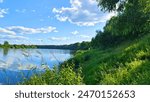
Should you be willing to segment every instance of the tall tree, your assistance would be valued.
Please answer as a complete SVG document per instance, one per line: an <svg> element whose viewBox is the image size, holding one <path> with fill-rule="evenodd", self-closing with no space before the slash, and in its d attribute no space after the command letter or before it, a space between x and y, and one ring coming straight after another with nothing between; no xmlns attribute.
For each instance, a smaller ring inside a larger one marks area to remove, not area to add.
<svg viewBox="0 0 150 102"><path fill-rule="evenodd" d="M5 47L8 47L9 46L9 42L7 41L5 41L4 44Z"/></svg>
<svg viewBox="0 0 150 102"><path fill-rule="evenodd" d="M109 12L112 11L118 11L118 19L114 21L114 20L112 21L114 22L113 24L114 29L115 27L120 30L121 33L120 34L126 35L131 34L129 35L136 37L134 36L138 36L142 34L143 34L144 30L145 32L145 24L148 23L149 21L150 10L149 7L150 9L149 3L150 5L150 0L96 0L98 1L98 5L101 6L102 10L109 11ZM116 32L115 33L118 33L119 33L119 32ZM112 30L114 31L116 30L114 30ZM112 32L113 34L114 32ZM112 23L111 24L112 26ZM146 25L147 26L148 24Z"/></svg>
<svg viewBox="0 0 150 102"><path fill-rule="evenodd" d="M127 0L97 0L98 4L98 6L101 6L102 10L111 12L112 11L116 11L114 10L118 11L122 11L124 7L125 3L126 5Z"/></svg>
<svg viewBox="0 0 150 102"><path fill-rule="evenodd" d="M92 41L91 43L93 47L108 47L116 45L128 39L134 39L138 37L140 37L146 34L149 34L146 32L150 32L150 0L97 0L98 2L98 7L99 5L102 9L102 10L111 12L112 11L116 11L118 12L117 16L113 17L108 21L107 22L104 28L104 32L98 31L96 37L92 39Z"/></svg>

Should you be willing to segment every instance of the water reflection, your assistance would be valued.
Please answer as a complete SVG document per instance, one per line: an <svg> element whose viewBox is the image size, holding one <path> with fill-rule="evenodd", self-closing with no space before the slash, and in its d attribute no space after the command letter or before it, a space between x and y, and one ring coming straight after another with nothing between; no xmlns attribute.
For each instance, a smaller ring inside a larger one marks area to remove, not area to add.
<svg viewBox="0 0 150 102"><path fill-rule="evenodd" d="M8 55L9 48L3 48L3 55L6 56Z"/></svg>
<svg viewBox="0 0 150 102"><path fill-rule="evenodd" d="M47 49L23 49L25 50L19 49L10 49L6 48L4 49L0 49L0 83L5 84L12 84L16 83L21 81L20 77L20 73L24 73L25 77L27 77L28 79L27 73L32 73L31 70L36 69L36 72L40 72L47 67L48 68L53 68L54 65L59 65L57 64L61 63L71 57L71 51L69 50L65 50ZM14 80L15 81L10 81L10 80ZM9 79L9 83L8 83L8 79Z"/></svg>

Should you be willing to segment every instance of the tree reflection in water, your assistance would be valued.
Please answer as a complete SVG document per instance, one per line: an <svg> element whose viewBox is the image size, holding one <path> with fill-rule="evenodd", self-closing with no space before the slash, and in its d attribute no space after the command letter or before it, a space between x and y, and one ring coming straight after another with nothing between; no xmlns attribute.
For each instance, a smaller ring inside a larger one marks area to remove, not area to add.
<svg viewBox="0 0 150 102"><path fill-rule="evenodd" d="M9 48L3 48L3 56L7 56L9 51Z"/></svg>

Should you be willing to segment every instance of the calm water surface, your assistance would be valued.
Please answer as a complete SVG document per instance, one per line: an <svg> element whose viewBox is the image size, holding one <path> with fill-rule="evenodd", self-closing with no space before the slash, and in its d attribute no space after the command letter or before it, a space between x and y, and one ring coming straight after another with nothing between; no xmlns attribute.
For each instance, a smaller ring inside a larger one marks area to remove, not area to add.
<svg viewBox="0 0 150 102"><path fill-rule="evenodd" d="M70 58L71 56L71 52L70 50L66 50L48 49L24 49L26 50L20 49L0 49L0 84L15 84L19 82L23 81L23 77L29 78L33 73L38 73L43 72L45 68L53 68L53 66L57 65Z"/></svg>

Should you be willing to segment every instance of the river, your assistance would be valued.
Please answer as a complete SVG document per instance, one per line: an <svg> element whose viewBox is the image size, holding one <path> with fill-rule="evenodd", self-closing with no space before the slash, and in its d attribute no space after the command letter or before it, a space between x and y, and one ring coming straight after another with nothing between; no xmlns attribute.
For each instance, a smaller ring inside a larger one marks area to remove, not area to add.
<svg viewBox="0 0 150 102"><path fill-rule="evenodd" d="M24 80L24 78L28 78L27 79L32 75L36 73L40 73L44 71L45 68L49 68L51 69L54 67L52 66L57 66L61 63L68 59L72 56L70 50L51 49L1 49L0 47L0 84L9 85L13 85Z"/></svg>

